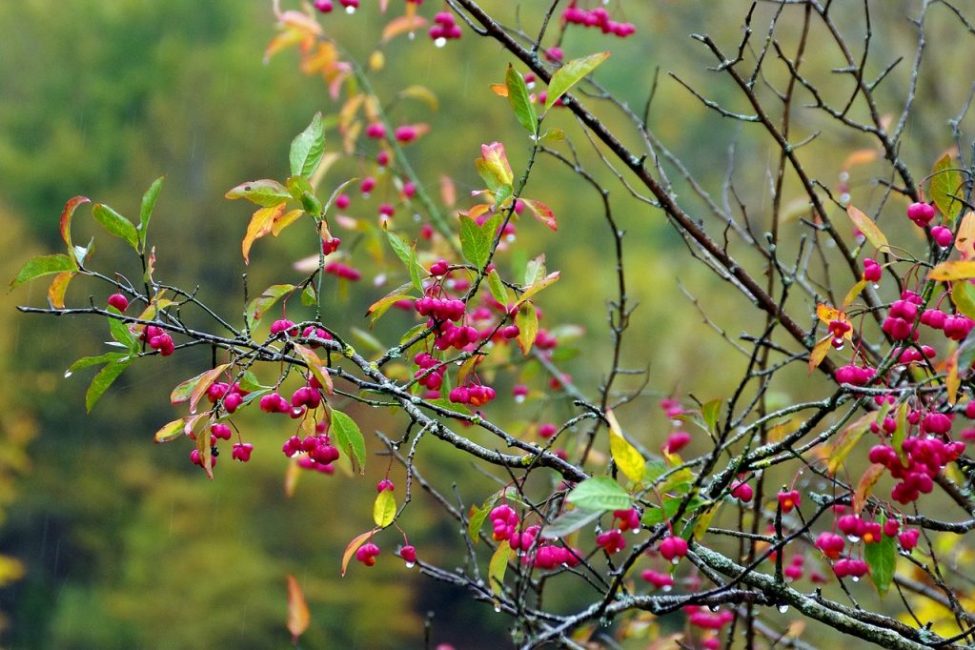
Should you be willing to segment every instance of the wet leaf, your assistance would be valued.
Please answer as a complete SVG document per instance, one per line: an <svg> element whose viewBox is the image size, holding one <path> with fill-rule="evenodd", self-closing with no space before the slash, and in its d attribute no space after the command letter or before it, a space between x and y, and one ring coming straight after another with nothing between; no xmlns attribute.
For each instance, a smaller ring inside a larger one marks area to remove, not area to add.
<svg viewBox="0 0 975 650"><path fill-rule="evenodd" d="M290 193L285 186L278 182L270 179L260 179L242 183L227 192L224 197L231 200L244 199L262 207L273 207L292 198Z"/></svg>
<svg viewBox="0 0 975 650"><path fill-rule="evenodd" d="M965 280L975 278L975 260L955 260L943 262L935 266L928 274L928 280L945 281Z"/></svg>
<svg viewBox="0 0 975 650"><path fill-rule="evenodd" d="M509 560L513 559L514 554L507 540L503 540L499 544L492 556L489 563L488 577L492 592L497 595L501 594L503 587L504 578Z"/></svg>
<svg viewBox="0 0 975 650"><path fill-rule="evenodd" d="M606 51L569 61L553 74L548 87L545 108L550 109L556 102L560 98L601 64L610 56L610 52Z"/></svg>
<svg viewBox="0 0 975 650"><path fill-rule="evenodd" d="M582 509L604 511L630 508L632 504L632 498L615 480L609 477L602 476L587 479L577 485L567 496L567 501Z"/></svg>
<svg viewBox="0 0 975 650"><path fill-rule="evenodd" d="M897 556L895 538L883 535L880 542L864 544L864 558L869 567L871 580L881 595L885 594L889 589L893 580Z"/></svg>
<svg viewBox="0 0 975 650"><path fill-rule="evenodd" d="M963 205L955 196L962 196L964 192L962 174L956 167L950 154L946 154L938 160L932 170L929 186L930 196L944 217L946 224L950 226L961 212Z"/></svg>
<svg viewBox="0 0 975 650"><path fill-rule="evenodd" d="M314 172L323 157L325 149L325 137L322 116L319 111L314 116L309 124L302 133L295 137L291 144L289 155L291 174L295 176L310 177Z"/></svg>
<svg viewBox="0 0 975 650"><path fill-rule="evenodd" d="M395 497L392 490L383 490L378 493L373 505L373 515L374 521L377 527L384 528L390 525L393 521L395 517L397 507Z"/></svg>
<svg viewBox="0 0 975 650"><path fill-rule="evenodd" d="M331 426L330 433L339 447L354 463L358 468L360 474L364 474L366 453L365 440L358 426L352 418L339 410L331 409Z"/></svg>
<svg viewBox="0 0 975 650"><path fill-rule="evenodd" d="M10 285L11 289L38 277L60 273L77 271L77 266L74 259L64 254L55 254L34 257L27 261L20 270Z"/></svg>
<svg viewBox="0 0 975 650"><path fill-rule="evenodd" d="M108 206L98 203L92 207L92 215L103 227L109 233L124 240L135 250L139 250L139 236L134 225L126 218Z"/></svg>
<svg viewBox="0 0 975 650"><path fill-rule="evenodd" d="M890 248L886 237L873 220L867 215L852 205L847 207L847 214L855 226L864 236L869 243L880 252L889 252Z"/></svg>
<svg viewBox="0 0 975 650"><path fill-rule="evenodd" d="M138 236L140 249L144 250L147 237L148 228L153 212L164 182L164 177L158 177L151 185L145 193L142 198L140 209L140 221L138 229Z"/></svg>
<svg viewBox="0 0 975 650"><path fill-rule="evenodd" d="M131 363L131 362L126 356L124 360L113 361L106 364L95 376L90 384L86 393L85 404L86 402L86 411L90 413L94 406L99 400L105 392Z"/></svg>
<svg viewBox="0 0 975 650"><path fill-rule="evenodd" d="M606 415L609 426L609 436L611 455L619 470L633 483L640 483L644 478L646 461L638 450L626 439L621 430L619 423L612 410L607 410Z"/></svg>
<svg viewBox="0 0 975 650"><path fill-rule="evenodd" d="M522 75L509 63L507 67L505 82L507 93L507 98L519 123L532 135L537 135L538 124L534 106L530 98L528 89Z"/></svg>

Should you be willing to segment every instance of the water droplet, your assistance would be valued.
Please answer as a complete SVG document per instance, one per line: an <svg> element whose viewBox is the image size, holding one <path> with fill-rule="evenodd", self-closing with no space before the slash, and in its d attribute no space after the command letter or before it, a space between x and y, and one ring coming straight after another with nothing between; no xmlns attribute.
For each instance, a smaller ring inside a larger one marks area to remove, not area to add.
<svg viewBox="0 0 975 650"><path fill-rule="evenodd" d="M879 283L873 283L872 287L873 287L874 290L879 290L880 286Z"/></svg>
<svg viewBox="0 0 975 650"><path fill-rule="evenodd" d="M494 611L497 613L501 613L502 609L500 604L498 603L496 603L494 607Z"/></svg>
<svg viewBox="0 0 975 650"><path fill-rule="evenodd" d="M413 40L415 40L415 32L411 31L408 34L408 39L412 41Z"/></svg>
<svg viewBox="0 0 975 650"><path fill-rule="evenodd" d="M856 583L860 581L860 577L858 576L854 576L851 578L854 583Z"/></svg>
<svg viewBox="0 0 975 650"><path fill-rule="evenodd" d="M783 614L787 613L789 609L789 605L784 604L777 607L778 611Z"/></svg>
<svg viewBox="0 0 975 650"><path fill-rule="evenodd" d="M673 565L678 565L680 560L678 557L676 557L672 559L671 562Z"/></svg>
<svg viewBox="0 0 975 650"><path fill-rule="evenodd" d="M514 401L519 404L524 403L525 401L525 396L521 395L514 397Z"/></svg>
<svg viewBox="0 0 975 650"><path fill-rule="evenodd" d="M516 235L512 235L508 234L505 239L508 243L512 243L516 241Z"/></svg>
<svg viewBox="0 0 975 650"><path fill-rule="evenodd" d="M447 40L443 37L439 37L434 40L434 45L438 48L443 48L446 44Z"/></svg>
<svg viewBox="0 0 975 650"><path fill-rule="evenodd" d="M346 13L350 15L354 14L356 10L357 9L353 6L347 6L346 9Z"/></svg>
<svg viewBox="0 0 975 650"><path fill-rule="evenodd" d="M847 540L852 543L856 543L860 541L860 537L859 537L855 535L847 535Z"/></svg>
<svg viewBox="0 0 975 650"><path fill-rule="evenodd" d="M66 370L64 374L64 378L70 378L72 375L73 374L71 370L69 369L70 370Z"/></svg>
<svg viewBox="0 0 975 650"><path fill-rule="evenodd" d="M661 591L666 592L670 592L672 589L672 585L664 585L661 589Z"/></svg>
<svg viewBox="0 0 975 650"><path fill-rule="evenodd" d="M844 347L844 340L842 339L834 339L834 342L833 347L838 351L842 351Z"/></svg>
<svg viewBox="0 0 975 650"><path fill-rule="evenodd" d="M720 605L709 605L708 608L711 612L718 612L720 609Z"/></svg>
<svg viewBox="0 0 975 650"><path fill-rule="evenodd" d="M412 569L417 564L414 562L406 562L405 565L407 569Z"/></svg>

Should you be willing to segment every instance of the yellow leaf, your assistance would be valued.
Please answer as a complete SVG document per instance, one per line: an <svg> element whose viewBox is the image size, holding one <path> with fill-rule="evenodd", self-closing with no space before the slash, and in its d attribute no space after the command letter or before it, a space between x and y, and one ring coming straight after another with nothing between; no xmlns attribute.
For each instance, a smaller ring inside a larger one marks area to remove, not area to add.
<svg viewBox="0 0 975 650"><path fill-rule="evenodd" d="M876 463L870 465L863 474L856 488L853 499L853 508L855 513L859 514L870 495L874 486L885 471L885 466Z"/></svg>
<svg viewBox="0 0 975 650"><path fill-rule="evenodd" d="M830 347L831 347L832 335L828 335L817 342L810 354L808 364L808 370L810 374L821 364L828 354Z"/></svg>
<svg viewBox="0 0 975 650"><path fill-rule="evenodd" d="M850 289L844 298L843 303L842 303L845 310L860 294L865 288L867 284L866 280L860 280Z"/></svg>
<svg viewBox="0 0 975 650"><path fill-rule="evenodd" d="M381 50L376 50L369 56L369 69L374 72L377 72L383 69L385 65L385 56Z"/></svg>
<svg viewBox="0 0 975 650"><path fill-rule="evenodd" d="M489 581L492 592L498 595L502 590L504 577L509 559L514 555L507 540L502 540L491 557L489 564Z"/></svg>
<svg viewBox="0 0 975 650"><path fill-rule="evenodd" d="M293 497L295 493L298 481L304 472L297 464L297 457L291 459L287 466L285 474L284 487L285 495L289 498Z"/></svg>
<svg viewBox="0 0 975 650"><path fill-rule="evenodd" d="M837 309L829 305L822 303L816 305L817 307L816 312L819 319L824 323L828 324L834 320L845 320L843 313Z"/></svg>
<svg viewBox="0 0 975 650"><path fill-rule="evenodd" d="M384 528L390 525L395 518L396 512L396 504L395 497L392 490L384 490L378 493L373 505L373 516L375 524L380 528Z"/></svg>
<svg viewBox="0 0 975 650"><path fill-rule="evenodd" d="M847 213L851 220L859 231L864 235L868 242L881 252L889 252L890 248L886 237L873 220L869 216L850 204L847 209Z"/></svg>
<svg viewBox="0 0 975 650"><path fill-rule="evenodd" d="M155 433L154 437L155 443L166 443L185 435L184 430L184 420L181 418L171 421L162 427Z"/></svg>
<svg viewBox="0 0 975 650"><path fill-rule="evenodd" d="M946 383L947 397L949 404L953 406L955 404L960 386L960 379L958 365L958 353L957 349L945 362L947 372Z"/></svg>
<svg viewBox="0 0 975 650"><path fill-rule="evenodd" d="M646 461L640 453L624 436L615 415L611 410L607 410L606 417L609 424L610 448L613 459L620 471L631 481L635 483L640 483L644 477L646 465Z"/></svg>
<svg viewBox="0 0 975 650"><path fill-rule="evenodd" d="M284 213L286 206L286 201L273 206L259 209L253 213L244 238L242 241L242 252L245 263L249 263L249 251L254 241L259 238L263 237L271 232L275 220L281 217Z"/></svg>
<svg viewBox="0 0 975 650"><path fill-rule="evenodd" d="M295 222L299 218L303 215L303 210L299 209L295 209L288 212L272 222L271 233L275 238L286 228Z"/></svg>
<svg viewBox="0 0 975 650"><path fill-rule="evenodd" d="M425 104L433 111L437 111L439 107L439 103L436 95L431 90L424 86L420 85L411 85L398 92L398 96L404 98L415 99ZM413 6L411 3L407 6Z"/></svg>
<svg viewBox="0 0 975 650"><path fill-rule="evenodd" d="M975 212L969 211L964 216L961 221L955 240L955 247L965 259L972 257L975 253Z"/></svg>
<svg viewBox="0 0 975 650"><path fill-rule="evenodd" d="M287 627L292 636L292 640L293 644L297 645L298 638L307 630L310 622L310 614L302 591L296 579L293 575L287 575L288 589L288 612Z"/></svg>
<svg viewBox="0 0 975 650"><path fill-rule="evenodd" d="M975 277L975 261L971 260L958 260L944 262L937 265L929 272L928 279L938 281L949 281L970 279Z"/></svg>

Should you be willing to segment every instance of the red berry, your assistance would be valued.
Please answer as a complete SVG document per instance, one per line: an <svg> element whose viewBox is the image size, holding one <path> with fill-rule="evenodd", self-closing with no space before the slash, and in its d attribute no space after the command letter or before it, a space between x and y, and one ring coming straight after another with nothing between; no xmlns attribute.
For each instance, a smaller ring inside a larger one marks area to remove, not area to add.
<svg viewBox="0 0 975 650"><path fill-rule="evenodd" d="M118 293L114 293L108 297L107 304L115 308L121 312L125 312L129 305L129 302L125 295Z"/></svg>

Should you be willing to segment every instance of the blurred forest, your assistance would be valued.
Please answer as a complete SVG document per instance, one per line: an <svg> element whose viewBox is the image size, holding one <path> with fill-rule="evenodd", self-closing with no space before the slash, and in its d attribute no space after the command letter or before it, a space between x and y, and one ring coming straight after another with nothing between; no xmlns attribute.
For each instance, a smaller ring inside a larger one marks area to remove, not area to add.
<svg viewBox="0 0 975 650"><path fill-rule="evenodd" d="M365 478L304 476L293 499L284 496L285 459L277 452L282 436L254 417L254 440L268 443L246 468L225 458L212 482L186 461L187 447L152 445L152 432L173 417L168 390L210 362L205 350L176 356L176 364L139 363L113 387L91 415L84 416L85 377L63 377L72 360L98 350L107 334L94 322L31 318L14 312L14 304L44 303L41 284L0 296L0 646L17 648L254 648L287 647L285 575L299 577L311 607L312 624L302 641L304 647L413 648L430 639L464 648L495 648L504 623L487 608L388 562L339 578L339 558L347 540L370 526L371 491L349 483L382 477L383 461ZM57 218L66 199L81 193L131 215L153 178L167 176L153 223L161 273L169 284L200 287L200 297L232 317L242 310L240 241L250 213L221 197L243 179L283 176L289 143L316 111L336 111L323 84L301 74L292 52L262 63L263 50L273 34L271 2L227 0L0 2L0 229L0 270L10 279L30 252L49 250L58 242ZM661 218L618 192L614 198L626 235L626 254L640 270L630 277L632 300L639 302L626 352L652 368L645 403L626 413L645 430L667 430L653 403L662 395L688 390L704 400L724 396L742 359L707 326L681 286L706 303L731 337L762 325L743 302L693 260ZM739 7L724 13L717 2L625 2L638 37L614 43L613 61L599 79L641 108L659 70L651 116L658 135L719 193L733 156L735 185L761 194L771 157L755 134L716 116L665 74L671 69L732 107L737 100L724 82L708 85L709 58L687 35L706 30L720 40L734 39L740 26ZM461 197L480 186L472 164L482 142L512 139L508 151L516 170L527 154L506 104L488 90L505 72L497 48L468 35L440 50L423 37L386 45L386 67L375 82L380 94L421 82L437 97L437 111L421 102L394 102L397 120L430 122L433 131L409 151L421 178L435 191L441 174L451 173ZM604 301L615 276L596 272L611 241L599 216L599 197L548 159L531 180L529 192L552 205L563 227L555 237L527 220L519 233L531 250L543 249L563 280L542 299L547 323L573 322L588 332L583 356L566 346L562 358L580 387L597 386L609 341ZM928 119L910 126L911 158L924 170L951 142L945 122L961 108L968 86L940 85L932 73L923 84ZM290 263L315 251L313 239L295 229L284 237L259 241L247 273L252 290L295 279ZM456 530L420 499L410 509L411 540L429 557L456 554ZM364 309L384 292L368 269L361 287L332 289L335 327L365 326ZM359 15L328 17L362 37L343 36L361 61L372 51L384 20L369 0ZM438 450L423 469L465 476L458 489L475 501L496 488L449 450ZM847 155L865 145L825 135L811 145L822 152L813 173L835 183ZM912 2L890 2L890 14L876 18L891 47L912 37L906 19ZM851 172L851 192L868 205L874 193L868 164ZM96 254L105 267L131 264L118 244L101 237ZM575 35L562 46L574 57L605 47L596 37ZM364 431L395 431L396 422L365 410L359 419ZM76 218L76 242L96 234L90 219ZM929 65L947 74L962 63L933 56ZM895 70L887 90L894 107L904 82ZM531 402L513 416L529 423L539 418ZM793 399L816 386L800 372ZM335 183L360 172L348 167L328 178ZM819 117L810 113L803 129L817 130Z"/></svg>

